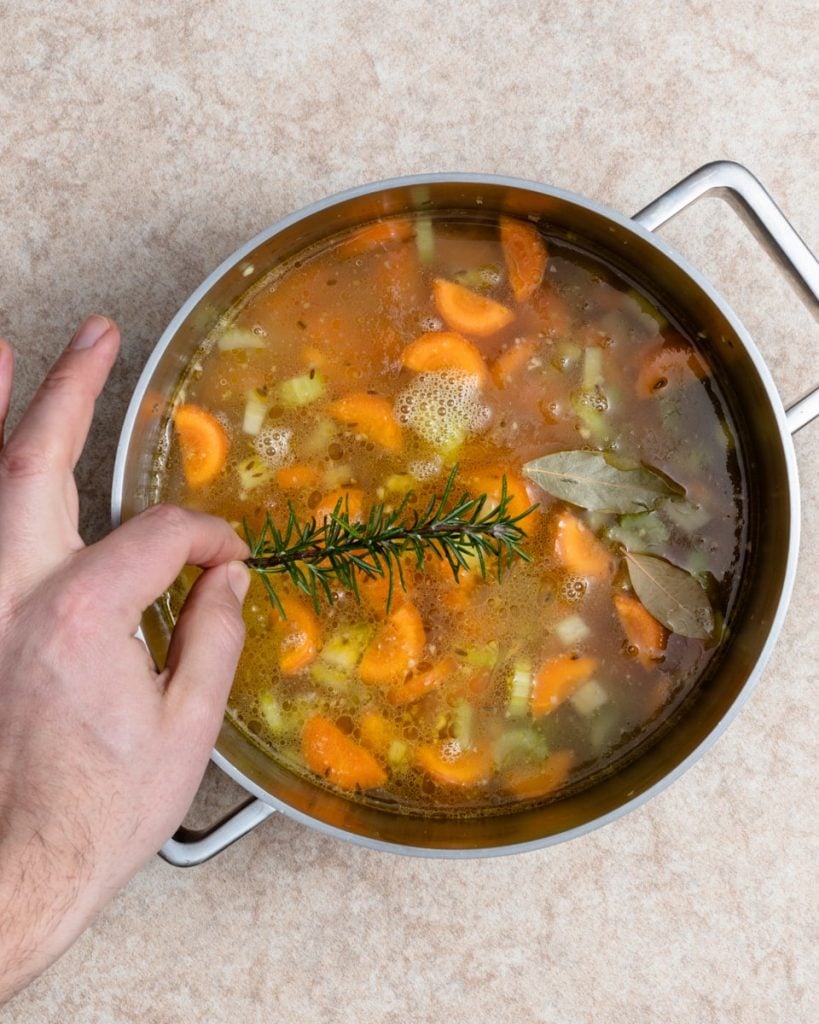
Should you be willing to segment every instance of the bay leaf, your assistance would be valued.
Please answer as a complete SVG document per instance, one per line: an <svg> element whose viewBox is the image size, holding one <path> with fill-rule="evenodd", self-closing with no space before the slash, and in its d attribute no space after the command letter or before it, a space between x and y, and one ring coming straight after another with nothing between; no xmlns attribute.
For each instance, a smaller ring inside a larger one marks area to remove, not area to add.
<svg viewBox="0 0 819 1024"><path fill-rule="evenodd" d="M551 495L585 509L615 513L635 513L651 510L662 500L678 493L660 474L641 466L624 470L610 462L603 453L583 450L568 450L543 456L523 465L523 473Z"/></svg>
<svg viewBox="0 0 819 1024"><path fill-rule="evenodd" d="M648 611L669 630L683 636L699 639L709 639L713 634L715 625L713 611L708 597L702 586L692 575L662 558L652 555L625 553L631 583L638 597Z"/></svg>

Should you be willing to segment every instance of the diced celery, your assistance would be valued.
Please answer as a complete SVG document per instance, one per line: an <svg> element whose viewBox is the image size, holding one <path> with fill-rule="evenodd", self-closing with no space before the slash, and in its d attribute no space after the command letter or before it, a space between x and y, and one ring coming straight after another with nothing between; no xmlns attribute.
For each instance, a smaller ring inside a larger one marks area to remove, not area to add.
<svg viewBox="0 0 819 1024"><path fill-rule="evenodd" d="M278 387L279 398L284 405L289 408L303 407L317 400L324 394L326 387L324 379L319 373L312 371L310 373L297 376L281 382Z"/></svg>
<svg viewBox="0 0 819 1024"><path fill-rule="evenodd" d="M459 700L454 707L452 728L453 736L463 751L471 748L474 723L474 710L467 700Z"/></svg>
<svg viewBox="0 0 819 1024"><path fill-rule="evenodd" d="M603 404L595 400L591 392L583 392L572 398L570 402L572 410L581 422L579 432L585 440L594 439L599 442L607 441L610 437L611 429L603 410L599 407Z"/></svg>
<svg viewBox="0 0 819 1024"><path fill-rule="evenodd" d="M464 271L455 275L455 281L465 287L478 291L487 291L499 284L503 278L502 270L498 265L488 264Z"/></svg>
<svg viewBox="0 0 819 1024"><path fill-rule="evenodd" d="M609 700L607 692L601 684L595 679L590 679L575 691L569 699L574 708L580 714L587 717L593 714Z"/></svg>
<svg viewBox="0 0 819 1024"><path fill-rule="evenodd" d="M707 555L703 550L695 549L689 555L686 562L686 569L692 575L699 578L703 578L709 571L709 563Z"/></svg>
<svg viewBox="0 0 819 1024"><path fill-rule="evenodd" d="M353 482L354 476L352 468L348 463L332 463L325 468L322 474L322 483L327 490L335 490Z"/></svg>
<svg viewBox="0 0 819 1024"><path fill-rule="evenodd" d="M243 422L243 432L255 437L261 429L268 411L269 405L267 396L258 389L252 389L246 392Z"/></svg>
<svg viewBox="0 0 819 1024"><path fill-rule="evenodd" d="M407 743L399 739L396 739L391 742L387 751L387 760L394 768L406 762L409 754L409 747Z"/></svg>
<svg viewBox="0 0 819 1024"><path fill-rule="evenodd" d="M427 217L417 217L415 224L416 234L416 243L419 260L424 264L430 264L434 258L435 244L433 225L431 219Z"/></svg>
<svg viewBox="0 0 819 1024"><path fill-rule="evenodd" d="M657 512L620 515L619 522L609 527L607 533L609 538L621 544L630 551L648 553L663 553L670 534L667 525Z"/></svg>
<svg viewBox="0 0 819 1024"><path fill-rule="evenodd" d="M603 369L603 349L591 346L584 349L583 358L582 386L585 391L593 391L597 386L602 386L604 382Z"/></svg>
<svg viewBox="0 0 819 1024"><path fill-rule="evenodd" d="M564 341L555 346L553 364L557 369L564 372L576 366L580 359L583 351L580 346L572 342Z"/></svg>
<svg viewBox="0 0 819 1024"><path fill-rule="evenodd" d="M668 499L661 507L662 513L673 523L685 532L690 533L702 528L712 517L710 512L702 505L693 503L685 499Z"/></svg>
<svg viewBox="0 0 819 1024"><path fill-rule="evenodd" d="M509 686L509 702L507 708L507 717L521 717L527 713L533 682L533 674L531 662L525 659L517 659L514 664L511 672Z"/></svg>
<svg viewBox="0 0 819 1024"><path fill-rule="evenodd" d="M351 674L334 667L321 660L317 660L310 667L310 675L313 680L320 685L336 690L343 690L347 688L351 681Z"/></svg>
<svg viewBox="0 0 819 1024"><path fill-rule="evenodd" d="M251 330L238 327L229 327L217 337L217 348L223 352L245 349L262 349L266 347L264 339Z"/></svg>
<svg viewBox="0 0 819 1024"><path fill-rule="evenodd" d="M403 496L413 489L416 485L416 480L411 474L391 474L386 479L384 485L385 491L394 494Z"/></svg>
<svg viewBox="0 0 819 1024"><path fill-rule="evenodd" d="M631 301L638 306L641 317L647 318L646 327L651 329L656 333L668 326L668 321L664 314L646 297L635 289L629 288L626 294Z"/></svg>
<svg viewBox="0 0 819 1024"><path fill-rule="evenodd" d="M548 744L545 738L538 730L531 728L508 728L498 737L493 746L493 756L495 764L499 768L515 763L544 761L548 755L549 751Z"/></svg>
<svg viewBox="0 0 819 1024"><path fill-rule="evenodd" d="M580 615L574 614L563 619L554 627L554 631L563 644L567 646L573 646L591 635L591 629Z"/></svg>
<svg viewBox="0 0 819 1024"><path fill-rule="evenodd" d="M614 745L622 733L621 713L614 702L610 702L600 707L597 714L589 719L589 738L592 746L599 751Z"/></svg>
<svg viewBox="0 0 819 1024"><path fill-rule="evenodd" d="M371 629L365 625L356 625L344 628L333 634L325 641L320 654L319 660L330 667L350 676L354 673L357 665L371 637Z"/></svg>
<svg viewBox="0 0 819 1024"><path fill-rule="evenodd" d="M497 641L493 640L488 642L484 645L468 649L464 657L464 661L471 666L478 668L493 668L497 664L499 653Z"/></svg>
<svg viewBox="0 0 819 1024"><path fill-rule="evenodd" d="M236 467L240 482L241 491L245 494L270 482L273 477L273 470L257 455L252 455L241 461Z"/></svg>
<svg viewBox="0 0 819 1024"><path fill-rule="evenodd" d="M301 446L303 453L308 456L325 455L329 446L336 437L338 433L337 425L329 419L320 419L305 439Z"/></svg>
<svg viewBox="0 0 819 1024"><path fill-rule="evenodd" d="M273 695L269 693L263 693L259 700L259 707L263 718L271 733L277 735L287 731L287 724L285 716L279 703Z"/></svg>

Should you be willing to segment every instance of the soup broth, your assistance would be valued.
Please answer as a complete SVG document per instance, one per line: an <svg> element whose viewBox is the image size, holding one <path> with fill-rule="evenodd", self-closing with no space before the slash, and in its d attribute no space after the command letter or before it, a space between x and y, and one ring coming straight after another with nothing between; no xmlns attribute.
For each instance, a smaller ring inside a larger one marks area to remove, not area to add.
<svg viewBox="0 0 819 1024"><path fill-rule="evenodd" d="M206 340L181 381L160 460L156 498L199 509L258 530L266 515L282 526L291 508L302 523L340 511L365 519L372 506L423 508L455 471L455 494L486 495L488 508L508 495L510 512L521 519L529 561L517 560L501 574L473 560L456 582L447 564L428 551L422 568L409 558L388 609L386 581L361 579L360 598L340 587L318 609L283 576L272 579L282 607L275 610L255 573L245 608L247 637L227 713L256 744L289 769L350 797L408 814L482 814L509 811L524 801L551 800L610 771L656 736L709 670L732 610L746 541L742 458L726 402L695 339L620 274L581 247L527 222L451 212L385 219L324 241L257 283ZM186 571L167 597L166 611L172 622L196 574Z"/></svg>

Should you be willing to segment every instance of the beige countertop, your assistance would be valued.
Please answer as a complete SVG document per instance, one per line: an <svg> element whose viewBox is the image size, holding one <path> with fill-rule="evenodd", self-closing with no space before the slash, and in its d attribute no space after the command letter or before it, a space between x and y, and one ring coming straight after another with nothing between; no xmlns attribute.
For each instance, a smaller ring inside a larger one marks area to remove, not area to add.
<svg viewBox="0 0 819 1024"><path fill-rule="evenodd" d="M82 316L93 309L115 316L123 327L124 350L104 396L79 473L87 538L105 531L113 449L130 391L159 333L195 285L239 244L287 212L341 188L392 175L445 169L508 173L568 188L631 213L697 166L718 157L739 160L761 178L814 250L818 249L815 6L810 0L782 2L556 3L268 2L40 2L1 4L0 126L0 327L19 353L17 412ZM154 858L60 962L7 1007L0 1019L18 1024L222 1022L537 1022L547 1024L816 1021L817 959L817 683L819 679L819 422L795 439L803 487L803 540L798 578L784 632L762 680L731 729L682 779L633 814L570 844L515 857L463 862L406 859L357 848L277 816L205 867L181 872ZM717 284L755 337L787 404L819 379L819 335L806 308L726 205L708 199L664 229L661 234ZM236 787L210 770L199 816L236 799Z"/></svg>

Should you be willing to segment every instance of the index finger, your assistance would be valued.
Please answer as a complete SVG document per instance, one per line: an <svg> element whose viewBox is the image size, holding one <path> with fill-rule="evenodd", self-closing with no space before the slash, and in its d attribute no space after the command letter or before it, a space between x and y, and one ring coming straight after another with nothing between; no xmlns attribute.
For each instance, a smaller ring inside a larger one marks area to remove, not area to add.
<svg viewBox="0 0 819 1024"><path fill-rule="evenodd" d="M94 581L106 611L126 620L130 632L135 630L145 609L169 588L184 566L188 564L208 568L248 557L249 549L226 521L203 513L171 505L157 504L129 520L98 542L78 553L76 557Z"/></svg>

